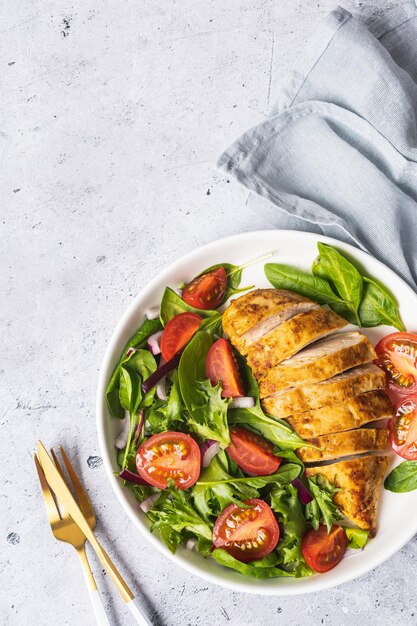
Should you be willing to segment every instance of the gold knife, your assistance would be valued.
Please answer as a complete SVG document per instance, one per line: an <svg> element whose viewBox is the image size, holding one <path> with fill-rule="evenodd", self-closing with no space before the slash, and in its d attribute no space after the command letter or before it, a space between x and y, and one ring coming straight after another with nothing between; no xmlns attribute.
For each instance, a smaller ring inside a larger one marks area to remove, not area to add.
<svg viewBox="0 0 417 626"><path fill-rule="evenodd" d="M68 487L54 464L42 442L38 441L38 455L47 481L54 492L59 502L61 502L73 519L83 532L95 551L100 561L112 579L128 607L138 623L142 626L153 626L136 600L131 590L95 536Z"/></svg>

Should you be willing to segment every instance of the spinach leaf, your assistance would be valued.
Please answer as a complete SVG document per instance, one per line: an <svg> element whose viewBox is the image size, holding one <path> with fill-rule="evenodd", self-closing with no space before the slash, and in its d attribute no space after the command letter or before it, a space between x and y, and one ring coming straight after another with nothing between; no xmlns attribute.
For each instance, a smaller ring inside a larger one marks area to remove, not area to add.
<svg viewBox="0 0 417 626"><path fill-rule="evenodd" d="M123 363L130 358L126 353L129 348L141 348L145 346L148 338L153 334L162 328L160 320L150 320L146 319L127 343L123 350L122 355L109 381L106 392L107 403L110 411L113 416L123 419L125 414L119 399L120 370Z"/></svg>
<svg viewBox="0 0 417 626"><path fill-rule="evenodd" d="M174 317L179 314L185 312L194 312L204 318L211 317L216 317L220 314L215 310L203 310L195 308L187 304L173 289L166 287L165 291L162 298L160 310L160 318L163 325L164 326Z"/></svg>
<svg viewBox="0 0 417 626"><path fill-rule="evenodd" d="M350 312L354 322L360 327L360 321L358 312L362 297L363 291L363 280L361 275L354 265L350 262L332 246L319 242L318 245L319 255L313 264L312 269L314 275L323 279L328 280L345 303L343 306Z"/></svg>
<svg viewBox="0 0 417 626"><path fill-rule="evenodd" d="M228 417L229 425L239 425L248 427L261 435L283 450L293 450L303 446L312 446L298 436L287 422L266 415L261 408L259 394L259 386L245 360L238 356L239 369L242 376L247 396L255 397L255 406L249 409L237 408L228 410Z"/></svg>
<svg viewBox="0 0 417 626"><path fill-rule="evenodd" d="M242 507L242 501L259 497L258 490L244 482L239 482L235 484L234 481L237 477L231 475L226 452L222 451L213 458L209 466L201 471L198 483L192 488L192 496L196 509L203 518L212 523L228 505L234 503ZM239 476L244 476L239 469Z"/></svg>
<svg viewBox="0 0 417 626"><path fill-rule="evenodd" d="M274 263L267 263L264 268L265 274L269 282L277 289L286 289L292 291L309 298L321 304L343 303L343 300L336 295L326 280L310 273L289 265Z"/></svg>
<svg viewBox="0 0 417 626"><path fill-rule="evenodd" d="M162 492L157 502L147 514L152 523L151 531L157 531L173 553L179 543L186 539L190 534L199 539L207 540L207 544L211 545L212 541L212 532L211 528L195 509L190 494L180 490L174 487L171 480L169 487Z"/></svg>
<svg viewBox="0 0 417 626"><path fill-rule="evenodd" d="M306 563L302 554L301 547L302 539L305 533L307 526L303 513L297 490L290 484L282 486L277 485L272 488L270 496L271 500L271 507L278 515L283 528L277 550L282 557L282 564L292 571L296 577L308 576L314 573Z"/></svg>
<svg viewBox="0 0 417 626"><path fill-rule="evenodd" d="M199 329L209 332L213 336L221 337L223 332L222 323L222 314L218 313L216 316L212 316L204 319L201 324Z"/></svg>
<svg viewBox="0 0 417 626"><path fill-rule="evenodd" d="M404 461L394 468L386 478L383 486L388 490L397 493L404 493L417 489L417 461Z"/></svg>
<svg viewBox="0 0 417 626"><path fill-rule="evenodd" d="M360 320L363 327L374 327L380 325L385 325L392 326L403 332L406 330L399 313L398 304L393 296L386 288L370 278L363 277L364 285L363 297L359 309Z"/></svg>
<svg viewBox="0 0 417 626"><path fill-rule="evenodd" d="M273 483L281 484L285 484L290 482L299 476L300 472L300 467L295 464L288 463L281 466L276 473L266 476L252 476L254 477L245 476L238 478L231 478L219 480L201 480L201 476L196 485L211 488L223 484L230 484L234 486L242 484L259 489Z"/></svg>
<svg viewBox="0 0 417 626"><path fill-rule="evenodd" d="M221 397L221 385L212 386L210 381L206 379L205 364L208 351L212 344L212 337L205 331L198 331L184 350L178 368L178 377L181 394L187 410L187 424L192 431L206 439L216 439L224 449L231 443L227 421L227 409L230 401Z"/></svg>
<svg viewBox="0 0 417 626"><path fill-rule="evenodd" d="M281 560L279 554L275 551L266 556L261 559L256 560L250 563L244 563L236 559L223 549L215 549L212 553L213 558L219 563L224 566L235 570L246 576L249 576L260 579L284 576L294 576L294 572L289 572L279 567Z"/></svg>
<svg viewBox="0 0 417 626"><path fill-rule="evenodd" d="M314 500L306 505L306 519L310 521L314 529L318 529L320 521L326 525L329 532L332 525L335 521L343 519L343 516L333 502L333 497L340 489L330 483L324 475L318 474L308 478L309 488Z"/></svg>
<svg viewBox="0 0 417 626"><path fill-rule="evenodd" d="M368 540L369 536L369 531L357 528L344 527L348 540L348 549L362 549L366 544Z"/></svg>

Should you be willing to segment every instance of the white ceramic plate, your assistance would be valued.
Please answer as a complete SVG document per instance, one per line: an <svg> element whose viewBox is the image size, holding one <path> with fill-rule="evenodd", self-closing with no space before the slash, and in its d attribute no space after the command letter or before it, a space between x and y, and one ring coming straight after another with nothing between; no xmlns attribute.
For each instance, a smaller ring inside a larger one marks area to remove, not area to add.
<svg viewBox="0 0 417 626"><path fill-rule="evenodd" d="M196 553L180 547L174 556L157 537L149 532L146 516L140 510L137 502L127 489L123 489L113 472L118 469L113 442L120 427L120 422L109 415L106 404L105 391L107 383L124 346L143 320L145 309L160 303L165 286L176 288L183 282L187 282L205 268L218 263L227 262L239 265L270 252L275 253L267 261L291 264L308 270L317 254L317 242L322 241L334 245L351 256L369 275L377 278L390 288L400 304L401 315L407 330L416 331L417 296L404 281L384 265L367 254L347 244L315 234L293 231L270 231L245 233L219 240L204 246L178 260L153 279L136 297L118 324L109 343L100 373L97 397L97 425L100 448L107 474L119 501L137 528L159 551L189 571L209 581L234 590L267 595L291 595L318 591L349 581L370 571L399 550L417 531L417 491L404 494L396 494L383 490L379 512L377 536L368 544L363 552L346 559L333 570L325 574L300 579L282 578L255 580L223 567L212 559L205 559ZM254 284L258 287L270 286L263 273L264 261L243 270L242 285ZM388 327L379 327L365 332L375 344L382 337L395 329ZM400 461L399 457L395 457L392 466Z"/></svg>

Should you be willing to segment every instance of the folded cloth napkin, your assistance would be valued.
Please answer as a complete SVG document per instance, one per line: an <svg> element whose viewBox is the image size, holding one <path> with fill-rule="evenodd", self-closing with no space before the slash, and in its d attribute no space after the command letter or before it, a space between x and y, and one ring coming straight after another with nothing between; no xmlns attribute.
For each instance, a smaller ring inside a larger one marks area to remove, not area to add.
<svg viewBox="0 0 417 626"><path fill-rule="evenodd" d="M256 204L276 227L323 233L355 244L379 258L415 288L417 281L417 6L414 0L388 12L368 28L341 7L331 12L317 30L298 68L294 71L289 85L282 92L267 119L240 137L219 159L218 166L231 173L249 189L268 199Z"/></svg>

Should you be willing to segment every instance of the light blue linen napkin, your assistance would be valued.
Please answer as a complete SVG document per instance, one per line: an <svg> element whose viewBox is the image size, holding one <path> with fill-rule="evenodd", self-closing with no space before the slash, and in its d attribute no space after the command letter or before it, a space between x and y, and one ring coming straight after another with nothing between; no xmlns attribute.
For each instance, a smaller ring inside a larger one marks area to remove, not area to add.
<svg viewBox="0 0 417 626"><path fill-rule="evenodd" d="M414 288L417 282L417 3L412 1L388 12L369 28L340 7L330 13L317 30L298 68L294 71L289 85L280 94L268 118L238 139L219 159L218 166L231 173L248 188L268 200L252 203L252 208L263 212L277 228L308 230L336 237L355 244L373 254L398 273Z"/></svg>

